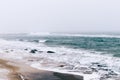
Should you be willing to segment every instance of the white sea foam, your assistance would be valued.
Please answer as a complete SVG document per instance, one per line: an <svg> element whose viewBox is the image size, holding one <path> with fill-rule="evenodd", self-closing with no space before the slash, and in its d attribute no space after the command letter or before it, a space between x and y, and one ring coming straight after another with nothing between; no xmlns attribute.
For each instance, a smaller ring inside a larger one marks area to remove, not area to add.
<svg viewBox="0 0 120 80"><path fill-rule="evenodd" d="M90 74L85 74L73 72L69 72L66 70L53 69L41 67L40 66L38 63L35 63L31 65L32 67L42 70L53 71L57 72L70 74L79 75L84 77L84 80L90 80L90 79L94 80L98 80L100 76L98 76L100 75L96 73Z"/></svg>
<svg viewBox="0 0 120 80"><path fill-rule="evenodd" d="M30 35L37 36L73 36L86 37L102 37L115 38L120 38L120 35L118 34L111 34L113 33L109 34L101 34L103 33L99 34L95 33L97 34L90 34L92 33L87 34L83 33L74 34L62 33L55 33L43 32L45 33L39 32L35 32L37 33L31 32L33 33L28 33L28 35L32 36Z"/></svg>
<svg viewBox="0 0 120 80"><path fill-rule="evenodd" d="M44 43L48 40L42 39L37 42L41 43Z"/></svg>
<svg viewBox="0 0 120 80"><path fill-rule="evenodd" d="M101 55L100 52L97 52L93 53L90 51L75 49L68 48L62 47L49 47L45 45L41 44L37 45L33 43L28 42L14 41L9 41L1 39L0 42L0 53L4 53L5 54L0 54L0 56L14 59L21 60L21 61L25 59L26 60L28 59L25 57L32 57L43 58L39 61L40 60L33 61L32 63L26 62L29 64L33 67L41 69L51 70L52 71L65 72L73 74L73 73L76 74L83 75L85 79L86 80L99 80L100 76L102 76L104 71L99 69L96 65L92 65L92 63L98 63L104 65L104 64L108 66L106 67L104 67L112 70L118 74L120 74L120 58L116 58L108 55ZM98 68L98 72L94 72L90 74L86 74L82 73L85 71L81 71L80 67L87 67L87 71L88 69L89 71L91 66L96 68L97 70ZM39 52L35 54L29 53L29 50L27 51L23 50L27 48L28 49L36 49L44 52L40 53ZM67 66L65 68L61 68L56 66L57 63L65 63ZM42 64L43 63L49 64L46 66L41 66ZM53 51L56 53L47 53L47 51ZM106 72L107 74L107 71Z"/></svg>
<svg viewBox="0 0 120 80"><path fill-rule="evenodd" d="M30 35L35 36L41 36L50 35L50 33L48 32L32 32L27 34L29 35L32 36Z"/></svg>
<svg viewBox="0 0 120 80"><path fill-rule="evenodd" d="M0 68L0 73L3 73L1 74L0 75L0 80L9 80L7 76L9 72L8 70Z"/></svg>

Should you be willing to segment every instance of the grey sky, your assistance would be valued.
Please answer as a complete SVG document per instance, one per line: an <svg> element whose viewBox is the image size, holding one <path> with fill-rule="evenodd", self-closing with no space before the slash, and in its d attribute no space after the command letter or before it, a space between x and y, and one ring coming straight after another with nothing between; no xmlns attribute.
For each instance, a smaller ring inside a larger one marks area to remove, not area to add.
<svg viewBox="0 0 120 80"><path fill-rule="evenodd" d="M1 0L0 3L0 32L98 32L115 32L115 31L119 32L120 30L120 0Z"/></svg>

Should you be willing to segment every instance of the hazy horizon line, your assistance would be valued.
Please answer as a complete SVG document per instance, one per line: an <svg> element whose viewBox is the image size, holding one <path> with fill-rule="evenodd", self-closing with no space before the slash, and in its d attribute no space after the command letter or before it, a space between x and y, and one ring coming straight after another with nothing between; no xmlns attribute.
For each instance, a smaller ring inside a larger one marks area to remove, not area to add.
<svg viewBox="0 0 120 80"><path fill-rule="evenodd" d="M65 34L63 33L68 34L120 34L120 32L111 32L113 31L109 32L106 32L102 31L104 32L100 31L102 32L0 32L0 34L29 34L33 33L38 34L55 34L53 33L60 34Z"/></svg>

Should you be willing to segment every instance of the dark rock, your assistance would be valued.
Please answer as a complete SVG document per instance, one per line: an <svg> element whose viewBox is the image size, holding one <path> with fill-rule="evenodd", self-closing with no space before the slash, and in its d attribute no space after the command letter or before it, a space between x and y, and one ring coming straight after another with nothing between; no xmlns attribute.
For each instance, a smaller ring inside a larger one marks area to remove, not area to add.
<svg viewBox="0 0 120 80"><path fill-rule="evenodd" d="M59 67L64 67L66 65L59 65Z"/></svg>
<svg viewBox="0 0 120 80"><path fill-rule="evenodd" d="M107 66L103 64L104 65L101 64L96 65L99 67L107 67Z"/></svg>
<svg viewBox="0 0 120 80"><path fill-rule="evenodd" d="M32 53L36 53L36 51L39 51L37 49L33 49L29 52Z"/></svg>
<svg viewBox="0 0 120 80"><path fill-rule="evenodd" d="M47 51L47 53L56 53L52 51L51 51Z"/></svg>
<svg viewBox="0 0 120 80"><path fill-rule="evenodd" d="M103 66L99 64L96 66L101 67Z"/></svg>

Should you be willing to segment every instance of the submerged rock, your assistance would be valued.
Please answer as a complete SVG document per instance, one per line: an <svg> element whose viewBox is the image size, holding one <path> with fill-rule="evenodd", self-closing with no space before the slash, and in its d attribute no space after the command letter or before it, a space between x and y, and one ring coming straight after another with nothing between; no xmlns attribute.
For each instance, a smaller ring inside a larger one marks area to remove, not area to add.
<svg viewBox="0 0 120 80"><path fill-rule="evenodd" d="M39 40L33 40L33 42L39 43Z"/></svg>
<svg viewBox="0 0 120 80"><path fill-rule="evenodd" d="M117 75L115 76L119 75L113 71L111 71L107 74L112 75Z"/></svg>
<svg viewBox="0 0 120 80"><path fill-rule="evenodd" d="M109 67L107 65L103 64L99 64L96 66L101 67Z"/></svg>
<svg viewBox="0 0 120 80"><path fill-rule="evenodd" d="M99 71L95 68L91 68L93 72L97 72Z"/></svg>
<svg viewBox="0 0 120 80"><path fill-rule="evenodd" d="M29 49L25 48L27 49L23 49L27 51Z"/></svg>
<svg viewBox="0 0 120 80"><path fill-rule="evenodd" d="M19 39L19 41L25 41L23 39Z"/></svg>
<svg viewBox="0 0 120 80"><path fill-rule="evenodd" d="M85 74L92 74L92 71L91 70L87 70L87 71L82 72Z"/></svg>
<svg viewBox="0 0 120 80"><path fill-rule="evenodd" d="M7 53L9 53L9 51L4 51Z"/></svg>
<svg viewBox="0 0 120 80"><path fill-rule="evenodd" d="M56 53L52 51L51 51L47 51L47 53Z"/></svg>
<svg viewBox="0 0 120 80"><path fill-rule="evenodd" d="M11 49L10 51L12 52L15 51Z"/></svg>
<svg viewBox="0 0 120 80"><path fill-rule="evenodd" d="M38 51L39 53L43 53L43 51Z"/></svg>
<svg viewBox="0 0 120 80"><path fill-rule="evenodd" d="M98 65L100 63L96 62L94 62L90 64L94 65Z"/></svg>

